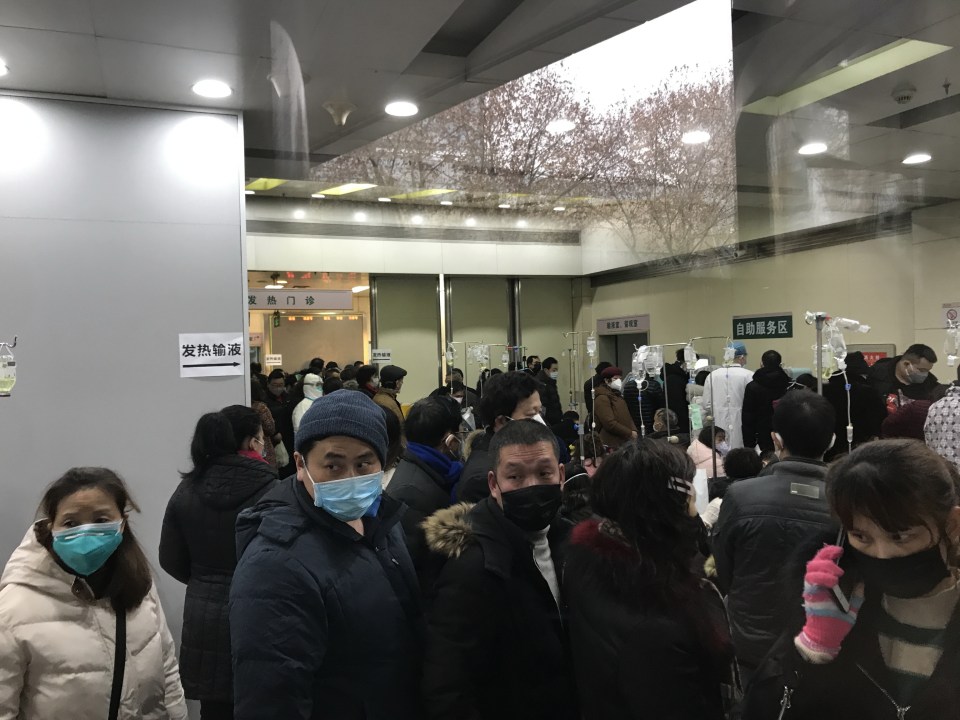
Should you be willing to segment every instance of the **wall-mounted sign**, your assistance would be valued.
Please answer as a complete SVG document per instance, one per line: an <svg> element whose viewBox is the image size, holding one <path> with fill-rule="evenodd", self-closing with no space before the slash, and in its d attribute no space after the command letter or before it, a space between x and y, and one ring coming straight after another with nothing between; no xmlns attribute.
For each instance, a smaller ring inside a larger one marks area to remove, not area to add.
<svg viewBox="0 0 960 720"><path fill-rule="evenodd" d="M274 366L278 367L282 365L282 354L266 354L264 363L269 366Z"/></svg>
<svg viewBox="0 0 960 720"><path fill-rule="evenodd" d="M263 343L263 333L249 333L249 345L252 347L262 347Z"/></svg>
<svg viewBox="0 0 960 720"><path fill-rule="evenodd" d="M248 310L255 310L353 310L353 293L349 290L258 290L248 291Z"/></svg>
<svg viewBox="0 0 960 720"><path fill-rule="evenodd" d="M192 334L179 334L180 377L198 377L244 375L243 333L194 333Z"/></svg>
<svg viewBox="0 0 960 720"><path fill-rule="evenodd" d="M381 363L385 363L389 364L392 360L392 349L372 349L371 354L371 362L375 364Z"/></svg>
<svg viewBox="0 0 960 720"><path fill-rule="evenodd" d="M793 337L793 321L792 314L784 312L765 314L733 317L733 339L739 340L748 339L777 339Z"/></svg>
<svg viewBox="0 0 960 720"><path fill-rule="evenodd" d="M650 315L633 316L599 319L597 322L597 335L610 335L634 333L649 332L650 328Z"/></svg>
<svg viewBox="0 0 960 720"><path fill-rule="evenodd" d="M943 327L946 328L949 322L956 323L960 320L960 302L956 303L944 303L942 306L942 315Z"/></svg>
<svg viewBox="0 0 960 720"><path fill-rule="evenodd" d="M847 346L847 354L859 351L863 353L864 358L870 367L879 360L896 356L896 344L852 344Z"/></svg>

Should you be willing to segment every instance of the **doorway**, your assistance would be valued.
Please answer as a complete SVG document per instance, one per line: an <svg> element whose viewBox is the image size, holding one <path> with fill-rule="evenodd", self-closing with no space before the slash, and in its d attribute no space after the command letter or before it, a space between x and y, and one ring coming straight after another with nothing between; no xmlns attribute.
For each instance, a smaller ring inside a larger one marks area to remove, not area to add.
<svg viewBox="0 0 960 720"><path fill-rule="evenodd" d="M600 360L605 360L620 368L625 374L629 373L632 365L632 358L635 348L648 344L649 332L641 332L615 335L600 335Z"/></svg>

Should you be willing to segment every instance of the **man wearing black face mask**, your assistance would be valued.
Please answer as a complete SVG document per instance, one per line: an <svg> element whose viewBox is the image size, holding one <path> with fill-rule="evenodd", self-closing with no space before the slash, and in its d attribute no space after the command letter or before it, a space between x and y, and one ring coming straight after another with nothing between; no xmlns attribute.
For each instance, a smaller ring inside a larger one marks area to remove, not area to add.
<svg viewBox="0 0 960 720"><path fill-rule="evenodd" d="M468 511L464 504L438 512L424 525L431 550L449 557L437 582L429 621L428 644L424 669L424 700L431 720L572 720L579 717L568 655L558 578L562 565L561 548L570 527L558 517L564 473L555 439L549 429L528 419L511 422L494 436L490 446L494 469L488 475L490 495Z"/></svg>

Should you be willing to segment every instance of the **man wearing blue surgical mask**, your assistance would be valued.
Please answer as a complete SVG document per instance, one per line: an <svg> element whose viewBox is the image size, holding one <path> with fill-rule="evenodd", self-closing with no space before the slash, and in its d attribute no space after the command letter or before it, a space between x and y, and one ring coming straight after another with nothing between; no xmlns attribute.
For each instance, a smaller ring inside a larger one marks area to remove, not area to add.
<svg viewBox="0 0 960 720"><path fill-rule="evenodd" d="M231 592L230 617L233 655L236 719L276 720L363 717L373 720L412 720L422 717L418 691L422 620L416 575L405 544L400 521L402 504L382 494L382 478L388 442L384 411L363 393L341 390L316 399L304 415L295 439L296 473L237 520L237 547L240 557Z"/></svg>

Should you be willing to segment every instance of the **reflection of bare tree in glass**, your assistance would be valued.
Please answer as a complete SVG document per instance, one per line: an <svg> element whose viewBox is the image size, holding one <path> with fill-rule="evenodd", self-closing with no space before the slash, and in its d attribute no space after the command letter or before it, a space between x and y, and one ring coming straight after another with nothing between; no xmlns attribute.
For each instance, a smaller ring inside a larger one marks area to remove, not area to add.
<svg viewBox="0 0 960 720"><path fill-rule="evenodd" d="M554 68L547 68L496 89L314 169L316 180L332 182L369 182L405 193L425 189L455 189L479 204L492 208L491 196L515 195L515 203L530 213L543 213L557 219L551 208L559 201L568 207L567 219L584 227L600 225L612 231L636 257L692 253L730 243L734 226L736 194L733 138L734 118L731 74L728 69L701 78L685 68L677 69L650 95L631 104L622 103L599 114L578 97L573 87ZM695 129L707 131L712 138L704 145L683 145L682 133ZM550 121L561 118L574 121L574 131L553 135L545 129Z"/></svg>
<svg viewBox="0 0 960 720"><path fill-rule="evenodd" d="M612 162L603 179L603 194L609 204L591 208L594 221L613 230L634 253L672 256L698 252L728 244L733 238L736 203L734 139L734 116L729 72L718 72L705 78L688 79L691 73L685 69L677 69L650 95L608 119L617 124L620 144L610 155ZM688 145L681 142L684 132L699 129L710 134L710 140L706 144Z"/></svg>

